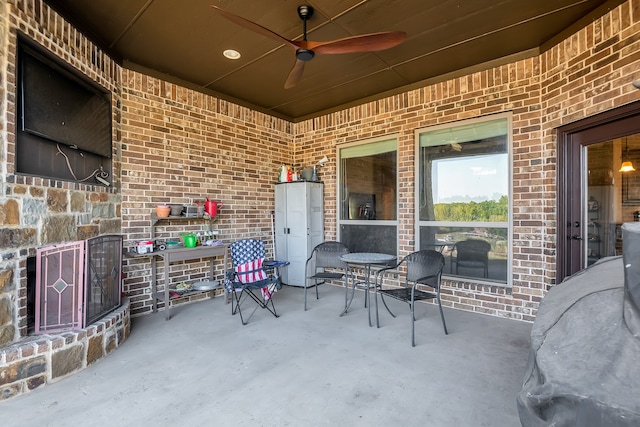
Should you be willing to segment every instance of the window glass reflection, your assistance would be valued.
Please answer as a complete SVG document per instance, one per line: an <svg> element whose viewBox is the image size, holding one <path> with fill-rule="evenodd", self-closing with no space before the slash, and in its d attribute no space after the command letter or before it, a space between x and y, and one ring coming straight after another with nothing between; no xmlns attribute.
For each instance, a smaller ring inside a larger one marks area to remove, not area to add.
<svg viewBox="0 0 640 427"><path fill-rule="evenodd" d="M346 244L353 252L381 252L395 255L397 251L397 166L397 143L395 138L342 147L339 151L340 166L339 173L339 233L340 241Z"/></svg>
<svg viewBox="0 0 640 427"><path fill-rule="evenodd" d="M456 276L477 278L490 281L507 282L509 253L508 237L509 225L509 159L508 118L503 118L481 121L473 121L444 128L440 126L434 130L426 130L418 135L417 168L419 247L423 249L436 248L446 254L447 263L445 273Z"/></svg>
<svg viewBox="0 0 640 427"><path fill-rule="evenodd" d="M433 249L440 251L445 255L445 267L442 274L482 279L505 283L507 278L508 242L507 228L461 227L423 226L420 230L420 250ZM469 241L479 241L485 243L476 245L463 243ZM462 256L462 261L458 261Z"/></svg>

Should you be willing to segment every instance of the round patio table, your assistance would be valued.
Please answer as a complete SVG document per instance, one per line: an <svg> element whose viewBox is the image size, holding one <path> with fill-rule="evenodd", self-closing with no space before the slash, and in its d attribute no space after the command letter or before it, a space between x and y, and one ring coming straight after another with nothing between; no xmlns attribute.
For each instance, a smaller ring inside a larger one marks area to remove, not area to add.
<svg viewBox="0 0 640 427"><path fill-rule="evenodd" d="M396 260L396 256L383 253L359 252L352 253L348 253L340 256L340 259L348 264L356 264L364 267L364 282L356 282L354 277L352 280L351 298L347 301L345 296L345 309L339 316L343 316L348 310L353 300L356 288L359 284L365 291L365 305L368 309L369 326L372 326L371 316L369 291L371 287L370 279L371 267L373 265L386 265ZM348 287L346 290L348 294Z"/></svg>

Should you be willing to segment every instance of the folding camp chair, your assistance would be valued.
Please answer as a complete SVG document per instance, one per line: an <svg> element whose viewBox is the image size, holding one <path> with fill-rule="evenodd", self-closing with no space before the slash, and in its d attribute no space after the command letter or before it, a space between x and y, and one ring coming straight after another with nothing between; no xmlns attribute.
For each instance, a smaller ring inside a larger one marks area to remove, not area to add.
<svg viewBox="0 0 640 427"><path fill-rule="evenodd" d="M244 239L230 244L230 251L233 268L227 271L225 281L226 289L231 296L232 310L232 315L239 313L242 322L245 326L258 308L266 309L278 318L273 301L273 295L281 286L280 276L269 273L264 265L265 251L264 241L252 239ZM248 300L254 301L257 305L246 320L243 316L241 305Z"/></svg>

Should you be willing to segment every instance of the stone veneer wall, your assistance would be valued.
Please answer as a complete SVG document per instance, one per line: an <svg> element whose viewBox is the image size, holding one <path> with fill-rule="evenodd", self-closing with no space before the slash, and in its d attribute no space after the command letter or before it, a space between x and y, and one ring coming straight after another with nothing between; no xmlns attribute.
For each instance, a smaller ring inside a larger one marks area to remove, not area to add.
<svg viewBox="0 0 640 427"><path fill-rule="evenodd" d="M125 342L130 332L130 323L129 300L125 299L121 307L88 327L83 329L54 335L43 335L31 336L12 345L0 348L0 402L60 380L85 368L103 358Z"/></svg>

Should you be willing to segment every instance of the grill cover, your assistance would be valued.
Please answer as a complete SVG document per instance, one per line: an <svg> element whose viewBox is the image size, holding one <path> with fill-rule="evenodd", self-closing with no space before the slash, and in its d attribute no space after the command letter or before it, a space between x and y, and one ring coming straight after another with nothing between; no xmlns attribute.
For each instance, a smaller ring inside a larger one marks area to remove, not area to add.
<svg viewBox="0 0 640 427"><path fill-rule="evenodd" d="M531 347L523 387L517 398L520 420L523 426L556 426L607 427L640 425L640 344L638 323L640 319L635 298L640 287L640 224L625 224L623 228L624 256L606 258L552 288L542 301L531 332ZM628 283L625 288L625 269Z"/></svg>

